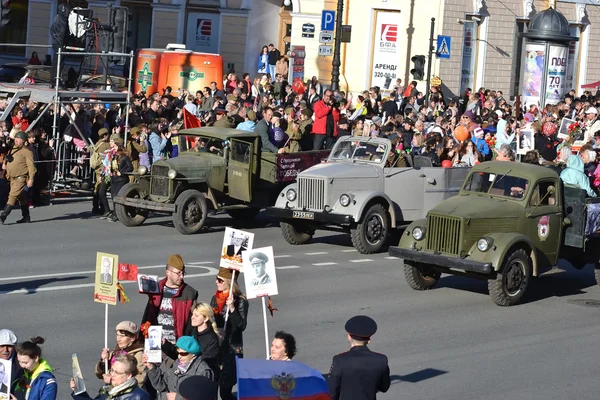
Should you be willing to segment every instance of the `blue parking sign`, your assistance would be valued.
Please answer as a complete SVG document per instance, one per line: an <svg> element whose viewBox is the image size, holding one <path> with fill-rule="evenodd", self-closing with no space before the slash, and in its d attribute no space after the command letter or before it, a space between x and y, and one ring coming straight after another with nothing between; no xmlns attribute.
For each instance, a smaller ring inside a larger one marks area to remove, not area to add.
<svg viewBox="0 0 600 400"><path fill-rule="evenodd" d="M331 10L323 10L322 13L321 27L321 31L334 31L335 29L335 11Z"/></svg>
<svg viewBox="0 0 600 400"><path fill-rule="evenodd" d="M438 35L437 41L436 54L438 58L443 59L449 59L451 54L451 37L449 36L444 36Z"/></svg>

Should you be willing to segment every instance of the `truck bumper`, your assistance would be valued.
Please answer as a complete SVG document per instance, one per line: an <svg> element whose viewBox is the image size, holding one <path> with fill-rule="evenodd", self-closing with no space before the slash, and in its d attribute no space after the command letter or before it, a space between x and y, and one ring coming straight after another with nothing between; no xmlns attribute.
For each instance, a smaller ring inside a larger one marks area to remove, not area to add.
<svg viewBox="0 0 600 400"><path fill-rule="evenodd" d="M391 246L388 253L392 256L408 260L426 264L430 264L446 268L460 269L464 271L485 274L490 274L492 271L492 264L488 263L454 257L443 256L425 252Z"/></svg>
<svg viewBox="0 0 600 400"><path fill-rule="evenodd" d="M267 216L275 217L281 219L302 221L303 222L313 222L336 225L349 225L355 221L351 215L336 214L321 212L307 212L299 210L285 209L269 207L265 210ZM302 214L302 217L294 216L294 212Z"/></svg>
<svg viewBox="0 0 600 400"><path fill-rule="evenodd" d="M149 200L145 200L139 199L129 198L121 196L116 196L114 199L114 203L126 206L142 209L146 209L155 211L164 212L174 213L176 209L175 204L165 203L160 203Z"/></svg>

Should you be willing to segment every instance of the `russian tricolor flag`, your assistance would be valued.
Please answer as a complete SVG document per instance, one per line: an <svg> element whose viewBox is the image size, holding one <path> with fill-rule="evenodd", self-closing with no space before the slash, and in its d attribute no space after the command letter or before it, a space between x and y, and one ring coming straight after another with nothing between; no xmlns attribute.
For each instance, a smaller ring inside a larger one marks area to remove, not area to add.
<svg viewBox="0 0 600 400"><path fill-rule="evenodd" d="M320 372L299 362L291 361L282 361L260 360L237 358L237 370L238 400L278 400L282 399L297 400L330 400L328 385Z"/></svg>

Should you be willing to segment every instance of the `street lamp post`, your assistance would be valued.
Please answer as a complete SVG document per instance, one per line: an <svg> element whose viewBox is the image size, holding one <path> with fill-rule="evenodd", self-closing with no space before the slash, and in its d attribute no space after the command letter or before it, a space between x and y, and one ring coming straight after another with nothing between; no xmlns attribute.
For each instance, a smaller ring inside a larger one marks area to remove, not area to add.
<svg viewBox="0 0 600 400"><path fill-rule="evenodd" d="M339 83L341 60L341 31L342 25L343 15L344 0L338 0L337 3L336 19L335 34L335 45L332 66L332 73L331 90L339 90Z"/></svg>

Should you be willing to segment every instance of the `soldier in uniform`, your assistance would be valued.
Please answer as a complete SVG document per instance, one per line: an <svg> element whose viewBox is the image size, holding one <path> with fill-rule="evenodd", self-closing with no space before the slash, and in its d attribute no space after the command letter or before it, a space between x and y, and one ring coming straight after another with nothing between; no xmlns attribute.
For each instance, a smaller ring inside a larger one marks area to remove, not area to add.
<svg viewBox="0 0 600 400"><path fill-rule="evenodd" d="M2 166L6 173L10 186L10 190L7 203L4 210L0 215L0 220L3 224L18 200L21 208L23 218L16 223L30 223L30 217L29 208L25 196L25 187L32 188L36 169L34 164L33 153L24 145L27 141L27 133L20 131L15 135L13 148L7 153L6 158Z"/></svg>
<svg viewBox="0 0 600 400"><path fill-rule="evenodd" d="M94 172L96 176L93 195L93 207L92 211L94 214L103 215L105 212L99 198L99 187L101 183L102 179L101 177L102 165L96 167ZM93 150L94 153L98 153L102 157L104 152L110 148L108 132L107 128L102 128L98 130L99 139L95 146Z"/></svg>
<svg viewBox="0 0 600 400"><path fill-rule="evenodd" d="M268 257L264 253L260 252L254 252L249 255L249 259L255 274L255 277L251 280L251 285L254 286L266 285L271 284L271 280L270 276L266 272L266 264L268 261Z"/></svg>
<svg viewBox="0 0 600 400"><path fill-rule="evenodd" d="M302 151L309 151L313 149L313 139L311 135L313 122L312 117L313 113L311 109L306 108L301 111L300 118L299 132L301 138L299 142L299 146Z"/></svg>
<svg viewBox="0 0 600 400"><path fill-rule="evenodd" d="M373 352L367 347L371 336L377 331L377 323L368 316L356 316L347 321L345 327L351 347L349 351L334 356L328 379L329 390L332 400L376 400L376 392L387 392L390 386L390 374L387 357L385 355Z"/></svg>
<svg viewBox="0 0 600 400"><path fill-rule="evenodd" d="M147 147L144 142L140 140L140 129L136 127L131 128L127 143L126 150L132 162L134 172L138 171L140 164L140 158L139 153L145 153L148 151ZM135 180L135 175L131 174L129 180L132 184Z"/></svg>

